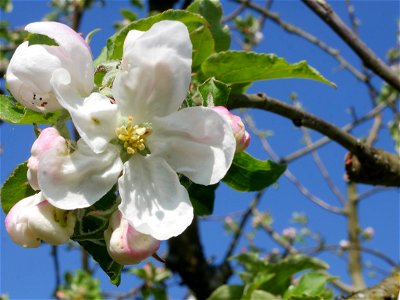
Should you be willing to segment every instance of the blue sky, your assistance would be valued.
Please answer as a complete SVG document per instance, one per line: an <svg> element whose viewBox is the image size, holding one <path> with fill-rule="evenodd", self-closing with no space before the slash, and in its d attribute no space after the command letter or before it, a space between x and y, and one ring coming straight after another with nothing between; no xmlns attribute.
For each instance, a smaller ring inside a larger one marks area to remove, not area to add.
<svg viewBox="0 0 400 300"><path fill-rule="evenodd" d="M290 62L305 60L338 86L336 89L317 82L302 80L276 80L255 83L248 92L265 92L271 96L289 102L291 92L296 92L304 109L339 126L344 125L353 120L348 113L348 107L354 107L359 117L369 111L371 106L367 91L351 74L340 68L337 61L312 45L295 36L286 33L267 19L262 44L254 49L258 52L274 53ZM54 272L50 254L51 248L47 245L34 249L24 249L12 243L2 224L1 229L1 270L0 293L8 293L12 299L28 298L33 299L47 299L54 289ZM272 212L275 227L278 232L291 225L289 221L293 211L305 212L309 217L311 229L325 237L328 244L336 244L346 237L346 223L344 218L327 212L309 201L283 176L276 185L268 190L258 210ZM399 261L399 190L391 190L374 195L360 203L360 222L362 228L373 226L377 235L372 241L366 242L365 246L378 249L396 261ZM394 1L354 1L357 17L361 20L360 35L376 54L385 59L386 51L395 45L399 4ZM307 30L335 48L350 62L359 68L361 63L354 53L324 24L302 4L296 1L274 1L272 9L278 12L282 18ZM1 183L17 165L25 161L29 156L34 137L32 126L2 124L1 129L1 143L5 151L1 156ZM301 130L293 126L291 122L270 113L254 111L252 115L259 129L272 131L273 135L267 139L278 154L284 156L304 147ZM81 28L84 36L95 28L102 28L93 38L91 45L94 56L98 55L106 40L113 32L112 24L120 19L119 10L124 7L129 7L128 1L108 1L105 9L97 5L84 16ZM339 205L320 175L310 155L290 164L289 168L311 192L333 205ZM200 227L206 255L217 262L223 257L230 241L230 236L225 233L220 222L209 220L202 220ZM1 18L9 21L12 26L23 26L29 22L38 21L49 9L46 1L14 1L14 10L9 14L3 14ZM222 184L217 193L214 216L223 216L246 209L254 194L237 193ZM340 190L345 194L344 169L343 162L346 150L332 143L320 149L319 153ZM78 251L67 251L65 246L60 246L61 271L72 271L80 267ZM349 279L344 261L326 253L320 256L330 264L330 272L348 283ZM108 291L112 290L127 291L135 282L131 275L123 275L121 287L117 289L109 283L102 271L96 273L101 280L103 290ZM269 158L254 135L248 152L260 159ZM393 152L394 147L386 128L384 128L376 146ZM256 237L258 244L267 249L277 247L265 234L259 233ZM331 3L340 16L348 22L345 1L336 1ZM355 136L364 137L372 122L368 122L352 132ZM367 255L364 262L370 261L379 267L388 270L384 262ZM171 297L182 297L182 291L174 282ZM368 285L376 283L381 277L367 278ZM232 4L227 1L222 1L228 12L232 10ZM310 131L313 141L322 135ZM358 190L367 191L372 187L360 185ZM385 111L384 116L385 127L389 114ZM381 81L375 78L374 82L378 87ZM246 245L242 240L237 250ZM4 215L2 211L1 220L4 224ZM234 41L239 36L234 32ZM237 44L233 42L233 48L238 48Z"/></svg>

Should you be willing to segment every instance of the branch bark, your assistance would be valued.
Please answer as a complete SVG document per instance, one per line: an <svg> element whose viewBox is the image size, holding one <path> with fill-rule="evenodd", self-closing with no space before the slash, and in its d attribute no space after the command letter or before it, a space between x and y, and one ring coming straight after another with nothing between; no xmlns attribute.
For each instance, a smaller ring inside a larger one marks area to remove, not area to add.
<svg viewBox="0 0 400 300"><path fill-rule="evenodd" d="M314 130L321 133L339 144L349 151L349 153L346 158L345 165L346 170L349 180L354 182L374 185L393 186L400 186L400 160L398 156L370 146L337 127L311 114L289 105L281 101L268 96L262 93L256 94L235 94L231 95L228 103L228 108L256 108L275 113L288 119L292 120L293 124L298 127L303 126Z"/></svg>
<svg viewBox="0 0 400 300"><path fill-rule="evenodd" d="M365 66L369 68L389 84L399 91L400 91L400 80L396 74L364 43L341 19L325 1L305 0L301 0L316 14L337 34L347 43L360 58L363 62Z"/></svg>
<svg viewBox="0 0 400 300"><path fill-rule="evenodd" d="M232 275L232 270L229 262L225 262L221 265L213 265L208 263L204 255L198 229L198 224L196 216L191 225L180 235L178 237L172 238L168 241L169 247L169 252L166 261L167 268L180 275L184 284L188 286L194 294L198 300L207 299L210 294L218 287L227 282L228 278Z"/></svg>

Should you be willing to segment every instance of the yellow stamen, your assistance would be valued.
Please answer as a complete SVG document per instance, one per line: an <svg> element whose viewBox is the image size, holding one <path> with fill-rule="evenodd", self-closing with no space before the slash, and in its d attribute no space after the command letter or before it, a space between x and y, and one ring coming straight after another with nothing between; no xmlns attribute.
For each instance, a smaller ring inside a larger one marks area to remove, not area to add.
<svg viewBox="0 0 400 300"><path fill-rule="evenodd" d="M146 149L145 142L145 138L150 135L152 131L150 127L145 126L141 125L133 125L133 119L130 115L128 118L127 124L116 129L116 134L118 138L123 144L128 154L132 155L138 152L138 151L142 151Z"/></svg>

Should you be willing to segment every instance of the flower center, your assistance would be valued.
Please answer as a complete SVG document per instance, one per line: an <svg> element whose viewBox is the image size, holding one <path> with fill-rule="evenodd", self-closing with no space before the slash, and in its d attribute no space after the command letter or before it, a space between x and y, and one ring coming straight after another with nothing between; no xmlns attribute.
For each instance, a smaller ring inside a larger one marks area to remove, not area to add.
<svg viewBox="0 0 400 300"><path fill-rule="evenodd" d="M129 155L132 155L138 152L140 152L146 149L145 138L152 133L152 129L149 124L137 125L133 125L133 117L129 115L128 119L127 124L120 127L115 130L116 134L118 138L123 144L124 147Z"/></svg>

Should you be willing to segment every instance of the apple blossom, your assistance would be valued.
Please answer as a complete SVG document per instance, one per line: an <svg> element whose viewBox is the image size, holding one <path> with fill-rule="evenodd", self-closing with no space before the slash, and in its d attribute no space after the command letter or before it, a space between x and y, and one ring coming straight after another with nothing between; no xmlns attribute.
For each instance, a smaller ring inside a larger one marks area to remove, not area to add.
<svg viewBox="0 0 400 300"><path fill-rule="evenodd" d="M297 229L293 227L289 227L284 229L283 229L282 233L283 237L284 237L289 240L293 240L296 237L297 233Z"/></svg>
<svg viewBox="0 0 400 300"><path fill-rule="evenodd" d="M245 130L245 127L240 117L231 113L229 110L222 106L217 106L212 108L227 120L231 127L236 141L236 152L240 152L245 150L248 146L250 142L250 137L249 133Z"/></svg>
<svg viewBox="0 0 400 300"><path fill-rule="evenodd" d="M150 256L156 252L160 246L160 242L149 235L143 234L137 231L129 224L127 220L122 217L121 213L117 210L110 218L109 227L104 233L105 240L108 252L114 261L124 265L131 264L135 264Z"/></svg>
<svg viewBox="0 0 400 300"><path fill-rule="evenodd" d="M67 146L66 141L59 133L56 128L50 127L41 131L40 135L33 144L31 150L31 157L29 158L27 166L28 166L27 178L31 186L34 190L39 190L37 175L38 167L40 158L46 151L54 148L58 151L66 153L68 150Z"/></svg>
<svg viewBox="0 0 400 300"><path fill-rule="evenodd" d="M67 156L61 156L49 150L39 162L39 184L43 193L50 203L62 209L71 209L87 207L99 200L117 181L121 200L119 208L124 218L139 232L152 236L158 240L164 240L180 234L193 220L193 210L187 190L181 185L177 173L181 173L194 182L205 185L214 184L221 180L231 165L236 145L230 126L219 114L210 108L202 107L189 107L178 110L186 95L191 79L191 68L192 46L187 28L179 21L162 21L155 24L146 32L131 30L127 36L123 48L123 57L112 87L114 101L96 92L83 100L72 87L72 75L65 69L57 70L50 81L61 105L68 110L81 137L75 152Z"/></svg>
<svg viewBox="0 0 400 300"><path fill-rule="evenodd" d="M21 200L12 207L5 219L5 226L9 235L14 242L24 247L32 248L40 246L41 240L53 245L63 244L68 241L73 234L76 218L72 211L66 211L56 208L42 198L41 192Z"/></svg>
<svg viewBox="0 0 400 300"><path fill-rule="evenodd" d="M16 50L10 61L6 74L6 80L10 91L17 101L30 109L41 112L51 112L61 108L52 90L50 82L54 71L60 68L67 70L71 75L72 80L70 88L72 88L83 97L89 95L93 88L94 72L91 53L89 47L81 36L69 27L63 24L55 22L35 22L27 25L24 29L30 33L45 35L55 40L58 46L52 46L39 44L29 45L28 41L21 44Z"/></svg>

